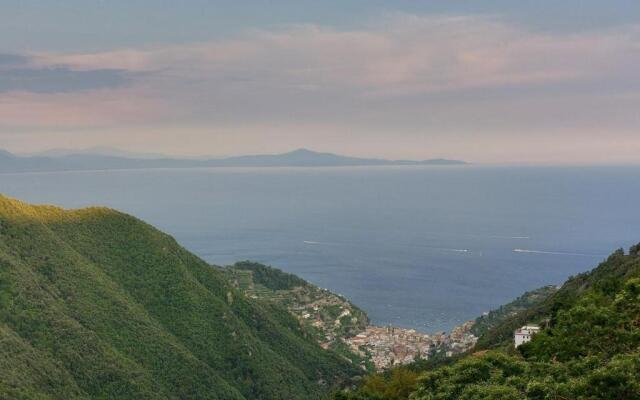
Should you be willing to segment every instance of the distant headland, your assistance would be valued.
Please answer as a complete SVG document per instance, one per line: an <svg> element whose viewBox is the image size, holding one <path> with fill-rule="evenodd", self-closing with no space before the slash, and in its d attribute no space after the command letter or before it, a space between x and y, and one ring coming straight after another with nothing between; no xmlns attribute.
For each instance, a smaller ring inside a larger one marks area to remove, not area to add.
<svg viewBox="0 0 640 400"><path fill-rule="evenodd" d="M0 172L29 172L83 170L138 169L161 168L241 167L329 167L352 166L390 166L413 165L467 165L465 161L445 159L409 160L392 160L373 158L363 158L344 156L331 153L317 152L306 149L298 149L287 153L238 156L223 158L206 158L202 159L184 158L175 158L159 155L142 155L117 151L93 150L89 149L76 151L54 151L31 155L16 155L0 149Z"/></svg>

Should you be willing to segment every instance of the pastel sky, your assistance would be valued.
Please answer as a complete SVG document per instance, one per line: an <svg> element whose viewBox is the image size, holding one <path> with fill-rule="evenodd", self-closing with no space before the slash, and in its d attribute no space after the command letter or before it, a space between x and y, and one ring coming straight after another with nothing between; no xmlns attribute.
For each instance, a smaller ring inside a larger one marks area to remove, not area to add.
<svg viewBox="0 0 640 400"><path fill-rule="evenodd" d="M403 0L256 0L252 1L158 0L3 0L0 6L0 148L19 153L59 148L115 147L130 151L184 155L224 155L283 152L302 147L351 155L419 159L443 157L482 163L640 163L640 2L636 0L601 1Z"/></svg>

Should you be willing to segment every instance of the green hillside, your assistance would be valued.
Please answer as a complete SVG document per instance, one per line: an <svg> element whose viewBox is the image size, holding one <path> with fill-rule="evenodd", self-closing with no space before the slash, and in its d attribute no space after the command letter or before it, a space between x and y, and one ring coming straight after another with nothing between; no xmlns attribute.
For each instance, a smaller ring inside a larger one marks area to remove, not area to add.
<svg viewBox="0 0 640 400"><path fill-rule="evenodd" d="M480 337L486 334L489 330L502 324L506 321L526 311L538 306L543 303L558 290L554 285L542 287L531 291L526 292L513 301L487 313L476 319L471 331L475 336Z"/></svg>
<svg viewBox="0 0 640 400"><path fill-rule="evenodd" d="M364 379L364 384L354 391L335 393L335 400L394 399L429 400L534 399L582 400L613 399L640 399L640 245L631 248L628 254L619 249L592 271L570 278L560 289L532 307L507 318L488 330L481 338L474 354L454 360L447 365L422 369L415 367L398 369L384 375L374 375ZM544 329L530 341L514 350L513 343L513 331L526 323L539 323Z"/></svg>
<svg viewBox="0 0 640 400"><path fill-rule="evenodd" d="M15 399L306 399L319 398L331 387L358 373L356 369L333 352L323 350L311 339L306 337L297 320L281 308L265 306L246 297L229 284L225 275L182 248L171 237L132 217L106 208L94 208L69 211L49 206L33 206L0 196L0 398Z"/></svg>
<svg viewBox="0 0 640 400"><path fill-rule="evenodd" d="M292 274L286 273L278 269L261 264L249 261L242 261L236 263L228 269L229 272L246 271L250 273L252 284L259 285L272 291L287 290L291 290L298 287L305 287L310 285L306 281Z"/></svg>
<svg viewBox="0 0 640 400"><path fill-rule="evenodd" d="M324 348L330 349L350 360L352 364L375 370L368 357L364 357L352 351L344 340L365 330L369 323L367 314L345 298L328 290L317 287L294 275L286 273L276 268L249 261L241 261L224 269L230 282L248 296L268 306L280 307L286 310L297 319L308 337L312 338Z"/></svg>
<svg viewBox="0 0 640 400"><path fill-rule="evenodd" d="M502 321L483 335L478 342L477 349L482 350L504 347L511 347L514 330L528 322L534 322L544 325L556 323L561 311L569 309L590 294L595 293L605 294L607 299L616 295L628 280L634 277L640 277L640 260L638 256L638 246L633 246L627 256L621 248L615 252L596 268L591 271L572 277L556 292L543 301L524 311Z"/></svg>

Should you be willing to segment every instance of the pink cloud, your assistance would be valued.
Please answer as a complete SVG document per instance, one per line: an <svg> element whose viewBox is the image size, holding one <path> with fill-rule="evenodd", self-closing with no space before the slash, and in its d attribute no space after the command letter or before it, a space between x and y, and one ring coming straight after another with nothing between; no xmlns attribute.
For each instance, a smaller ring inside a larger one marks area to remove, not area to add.
<svg viewBox="0 0 640 400"><path fill-rule="evenodd" d="M7 127L14 127L18 126L59 128L109 126L147 122L161 115L167 111L163 102L150 97L136 89L128 88L121 89L110 89L71 93L41 94L21 92L4 94L0 96L0 125Z"/></svg>
<svg viewBox="0 0 640 400"><path fill-rule="evenodd" d="M295 26L275 31L252 32L238 38L211 42L140 49L123 49L90 54L34 54L34 62L41 66L63 65L72 69L85 70L104 68L151 73L140 75L129 88L57 95L13 94L0 96L0 117L5 125L80 125L123 124L135 122L157 122L158 117L203 118L243 118L242 109L252 118L250 113L302 109L301 114L331 108L326 99L349 99L365 102L372 99L434 94L482 88L516 87L526 85L620 79L625 76L638 78L635 69L640 63L640 28L633 26L604 31L575 34L533 32L495 18L395 15L362 29L346 31L312 25Z"/></svg>
<svg viewBox="0 0 640 400"><path fill-rule="evenodd" d="M360 31L341 31L313 25L294 26L280 31L254 32L241 38L198 44L145 49L130 49L94 54L64 55L42 55L42 62L71 65L76 68L115 68L139 71L144 70L167 71L174 78L220 79L230 74L245 75L273 84L337 87L384 93L411 92L424 92L578 79L605 73L623 58L638 60L638 46L640 31L636 26L616 30L578 34L544 34L529 31L494 18L466 17L423 17L408 15L397 15Z"/></svg>

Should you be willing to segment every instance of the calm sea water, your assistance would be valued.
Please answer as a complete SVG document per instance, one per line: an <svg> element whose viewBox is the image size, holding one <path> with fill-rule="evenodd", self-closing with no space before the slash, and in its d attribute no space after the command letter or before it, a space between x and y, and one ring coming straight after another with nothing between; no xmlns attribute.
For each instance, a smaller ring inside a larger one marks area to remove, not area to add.
<svg viewBox="0 0 640 400"><path fill-rule="evenodd" d="M446 330L518 296L524 291L548 284L559 284L570 275L590 269L615 249L640 241L640 167L591 167L587 168L515 167L380 167L372 168L306 168L150 170L11 174L0 174L0 193L37 203L51 203L69 207L105 205L129 212L173 235L181 244L212 263L227 264L248 258L270 264L299 275L316 284L347 296L366 311L375 323L417 328L424 331Z"/></svg>

